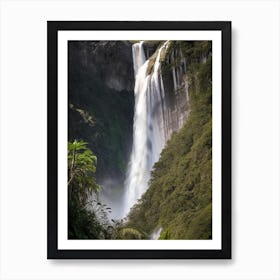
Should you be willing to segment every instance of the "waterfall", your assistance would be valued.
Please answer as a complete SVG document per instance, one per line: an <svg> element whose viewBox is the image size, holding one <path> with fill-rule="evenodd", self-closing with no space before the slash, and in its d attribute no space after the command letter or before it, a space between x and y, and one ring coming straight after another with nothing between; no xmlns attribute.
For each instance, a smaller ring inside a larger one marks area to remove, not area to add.
<svg viewBox="0 0 280 280"><path fill-rule="evenodd" d="M150 238L151 240L155 240L159 239L162 229L161 227L157 229L151 234Z"/></svg>
<svg viewBox="0 0 280 280"><path fill-rule="evenodd" d="M127 176L125 183L124 208L124 216L127 215L130 209L147 189L151 171L154 164L159 159L160 153L166 142L165 117L164 113L166 109L164 97L164 90L162 78L160 71L160 59L162 51L168 46L168 40L163 44L157 52L157 56L154 64L153 73L147 76L147 70L149 63L149 59L145 61L145 54L143 45L143 41L132 46L133 59L135 78L135 86L134 90L135 98L135 106L133 132L133 144Z"/></svg>

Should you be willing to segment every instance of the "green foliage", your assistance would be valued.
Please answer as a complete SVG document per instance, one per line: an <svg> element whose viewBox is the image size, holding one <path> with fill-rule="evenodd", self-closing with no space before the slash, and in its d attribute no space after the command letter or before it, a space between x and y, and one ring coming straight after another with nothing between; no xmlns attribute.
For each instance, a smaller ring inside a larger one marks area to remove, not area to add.
<svg viewBox="0 0 280 280"><path fill-rule="evenodd" d="M93 210L85 207L77 200L72 198L69 202L68 207L68 239L105 239L105 229L100 222L99 219Z"/></svg>
<svg viewBox="0 0 280 280"><path fill-rule="evenodd" d="M71 239L102 239L107 238L111 234L108 230L109 226L107 216L107 212L110 208L105 208L106 205L103 205L95 199L93 199L95 193L99 191L100 187L96 182L94 175L96 171L97 159L95 155L87 147L87 143L83 141L78 141L74 140L73 142L68 142L68 237Z"/></svg>
<svg viewBox="0 0 280 280"><path fill-rule="evenodd" d="M210 204L201 210L198 214L198 215L193 218L188 228L187 235L187 239L211 239L212 235L211 233L212 231L212 203L210 203Z"/></svg>
<svg viewBox="0 0 280 280"><path fill-rule="evenodd" d="M119 230L119 234L118 239L122 239L126 240L133 239L145 239L145 234L134 228L128 227L124 227Z"/></svg>
<svg viewBox="0 0 280 280"><path fill-rule="evenodd" d="M100 189L100 186L96 183L94 175L96 171L97 158L93 154L90 150L86 147L87 143L83 141L77 142L79 141L74 140L74 142L68 142L68 183L69 193L70 197L75 196L83 203L87 202L86 201L92 194Z"/></svg>
<svg viewBox="0 0 280 280"><path fill-rule="evenodd" d="M174 48L180 46L183 50L183 54L189 62L188 67L187 80L189 88L190 104L190 108L191 112L183 128L178 132L173 135L162 152L159 161L155 164L152 172L148 190L143 195L138 204L135 205L130 212L126 226L141 230L150 235L158 226L163 228L159 239L212 239L212 193L212 64L211 55L207 56L206 64L199 61L200 56L210 52L211 48L211 43L207 42L178 42L171 42L170 51Z"/></svg>
<svg viewBox="0 0 280 280"><path fill-rule="evenodd" d="M171 64L168 60L164 59L162 62L162 71L164 72L169 71L173 68L171 67L176 67L181 64L181 61L183 57L186 61L187 65L193 69L197 69L198 65L203 57L206 58L207 56L208 58L211 53L212 48L212 44L211 41L170 41L169 46L166 52L166 57L170 57L172 53L172 52L176 52L181 55L174 56L174 60Z"/></svg>

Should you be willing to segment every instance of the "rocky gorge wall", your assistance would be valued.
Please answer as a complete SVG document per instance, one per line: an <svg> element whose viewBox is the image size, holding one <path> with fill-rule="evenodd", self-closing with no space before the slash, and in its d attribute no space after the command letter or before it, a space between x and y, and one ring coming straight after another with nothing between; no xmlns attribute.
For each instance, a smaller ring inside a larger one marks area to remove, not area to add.
<svg viewBox="0 0 280 280"><path fill-rule="evenodd" d="M165 94L166 114L165 123L167 134L167 139L170 139L172 133L182 128L190 112L189 88L191 83L193 82L190 73L196 64L206 63L207 58L211 55L211 45L209 42L199 43L191 41L171 41L167 50L161 57L161 72Z"/></svg>
<svg viewBox="0 0 280 280"><path fill-rule="evenodd" d="M123 181L132 140L133 113L134 107L134 96L133 92L134 84L134 78L131 48L131 43L124 41L69 41L68 48L68 98L69 102L68 113L68 137L70 142L76 139L81 139L88 142L89 147L97 157L98 162L97 167L97 179L99 183L103 183L104 179L111 178L116 186Z"/></svg>

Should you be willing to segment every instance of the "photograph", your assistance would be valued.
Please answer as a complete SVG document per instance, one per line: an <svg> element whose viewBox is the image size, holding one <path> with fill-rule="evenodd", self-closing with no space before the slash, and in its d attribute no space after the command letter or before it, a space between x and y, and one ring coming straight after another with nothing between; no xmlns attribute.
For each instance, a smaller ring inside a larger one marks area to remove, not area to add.
<svg viewBox="0 0 280 280"><path fill-rule="evenodd" d="M212 45L211 41L68 41L68 48L68 238L75 239L212 239L212 233Z"/></svg>

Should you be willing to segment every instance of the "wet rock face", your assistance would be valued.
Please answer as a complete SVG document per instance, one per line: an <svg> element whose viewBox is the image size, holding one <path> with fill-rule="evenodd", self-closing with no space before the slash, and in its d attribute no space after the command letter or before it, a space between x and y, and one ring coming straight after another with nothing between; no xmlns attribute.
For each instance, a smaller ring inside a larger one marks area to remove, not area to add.
<svg viewBox="0 0 280 280"><path fill-rule="evenodd" d="M165 90L165 101L166 105L165 114L165 125L167 133L167 139L169 139L173 133L173 132L177 131L182 128L185 122L189 115L190 111L189 99L188 84L188 77L186 73L177 68L173 68L163 74L163 82Z"/></svg>
<svg viewBox="0 0 280 280"><path fill-rule="evenodd" d="M131 42L125 41L72 41L68 44L71 44L72 56L69 56L70 61L81 64L81 66L89 68L96 79L100 79L108 88L118 91L126 90L129 91L133 91L134 83L134 79Z"/></svg>

